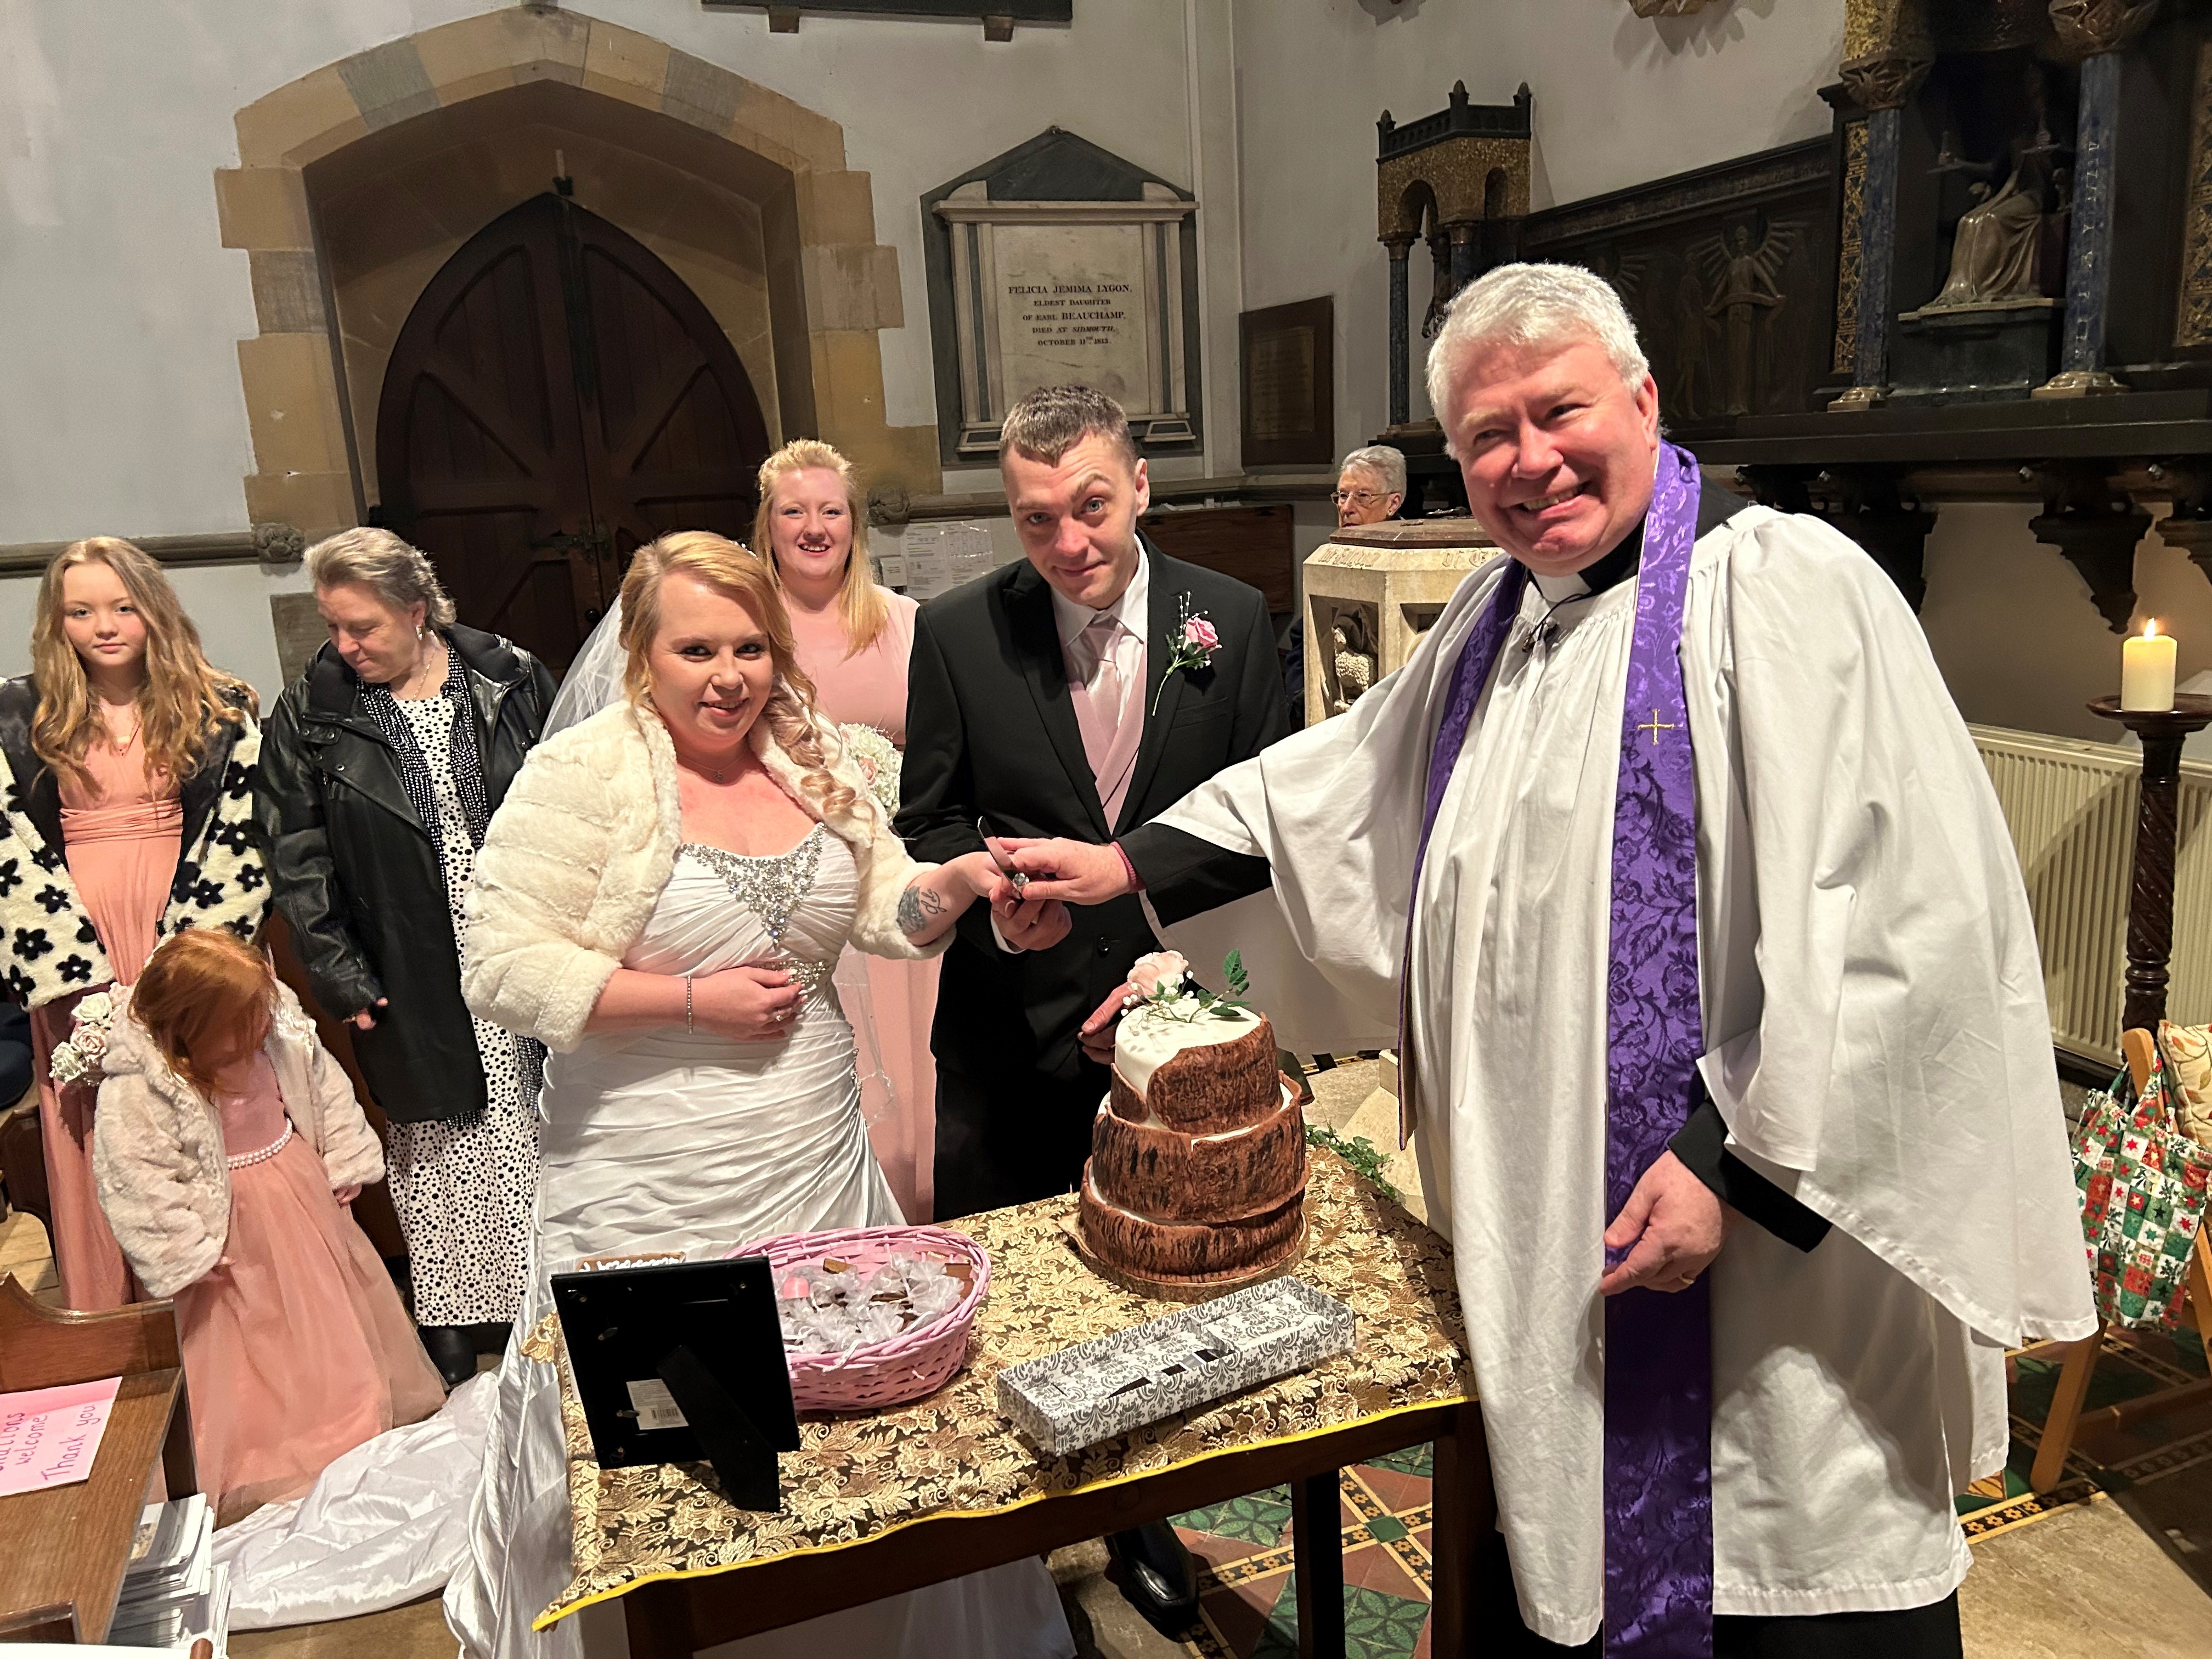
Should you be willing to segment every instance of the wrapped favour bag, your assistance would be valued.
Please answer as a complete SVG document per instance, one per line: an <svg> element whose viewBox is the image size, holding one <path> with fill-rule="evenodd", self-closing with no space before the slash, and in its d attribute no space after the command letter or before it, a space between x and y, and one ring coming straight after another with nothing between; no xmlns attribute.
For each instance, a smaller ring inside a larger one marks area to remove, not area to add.
<svg viewBox="0 0 2212 1659"><path fill-rule="evenodd" d="M2126 1328L2175 1327L2212 1176L2212 1152L2184 1133L2173 1103L2161 1048L2139 1099L2130 1099L2124 1070L2109 1090L2090 1094L2075 1140L2076 1182L2081 1196L2083 1227L2100 1315L2107 1324Z"/></svg>

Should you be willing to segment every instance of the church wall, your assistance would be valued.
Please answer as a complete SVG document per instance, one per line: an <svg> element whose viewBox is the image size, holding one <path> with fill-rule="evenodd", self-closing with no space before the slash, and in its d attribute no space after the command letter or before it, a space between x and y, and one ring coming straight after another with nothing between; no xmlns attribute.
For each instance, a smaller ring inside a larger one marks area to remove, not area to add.
<svg viewBox="0 0 2212 1659"><path fill-rule="evenodd" d="M241 343L262 334L246 252L222 246L213 174L240 162L233 116L258 98L374 46L502 9L476 0L349 0L343 7L261 0L139 0L125 28L106 8L0 0L0 314L9 320L0 353L0 544L105 533L152 535L243 529L249 520L240 481L257 468L238 365ZM1010 43L987 43L978 22L805 17L797 35L770 35L762 12L708 13L694 0L592 0L589 14L744 76L842 126L847 170L870 176L873 224L854 233L896 250L903 325L882 329L881 419L895 428L933 426L936 410L918 199L926 190L1058 124L1189 190L1200 198L1201 325L1206 356L1206 453L1164 464L1164 472L1200 476L1236 471L1235 318L1242 299L1231 0L1120 0L1079 5L1072 27L1019 27ZM176 573L219 658L257 681L276 673L266 604L240 597L298 587L297 572L269 574L248 564ZM27 618L31 579L0 578L0 614ZM0 628L0 673L28 666L22 626ZM673 235L644 240L696 284L702 267ZM996 486L988 471L947 475L948 491ZM755 374L770 410L780 357ZM761 362L757 344L742 348L750 372Z"/></svg>
<svg viewBox="0 0 2212 1659"><path fill-rule="evenodd" d="M1243 170L1244 305L1249 309L1333 294L1337 316L1337 450L1367 442L1387 424L1388 258L1376 239L1376 120L1385 107L1401 123L1442 110L1455 79L1480 103L1508 103L1524 80L1534 93L1531 207L1540 210L1824 133L1832 119L1816 89L1832 81L1843 54L1844 0L1733 0L1686 18L1640 20L1620 0L1301 0L1295 27L1283 23L1280 0L1236 0L1237 94ZM1429 301L1426 251L1415 248L1410 305L1417 320ZM1413 378L1413 418L1428 414L1417 360Z"/></svg>

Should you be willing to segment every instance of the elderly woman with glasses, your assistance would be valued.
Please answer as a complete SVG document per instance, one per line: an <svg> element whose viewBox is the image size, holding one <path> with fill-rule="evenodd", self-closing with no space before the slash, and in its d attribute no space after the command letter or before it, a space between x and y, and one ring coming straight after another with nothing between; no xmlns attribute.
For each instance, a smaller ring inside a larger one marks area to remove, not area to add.
<svg viewBox="0 0 2212 1659"><path fill-rule="evenodd" d="M1337 487L1331 496L1340 529L1347 529L1395 518L1404 504L1407 483L1406 459L1401 452L1391 447L1376 445L1357 449L1347 454L1340 466ZM1306 617L1302 608L1293 621L1288 640L1289 656L1285 673L1294 725L1304 723L1304 647Z"/></svg>
<svg viewBox="0 0 2212 1659"><path fill-rule="evenodd" d="M271 713L255 795L280 911L318 1003L333 1019L351 1022L354 1054L388 1126L388 1181L410 1255L416 1321L449 1387L474 1374L477 1348L500 1348L523 1294L538 1158L536 1101L544 1052L537 1042L471 1016L459 986L465 900L489 820L540 734L556 687L544 665L502 637L462 626L428 558L386 530L346 531L311 548L305 561L330 637Z"/></svg>

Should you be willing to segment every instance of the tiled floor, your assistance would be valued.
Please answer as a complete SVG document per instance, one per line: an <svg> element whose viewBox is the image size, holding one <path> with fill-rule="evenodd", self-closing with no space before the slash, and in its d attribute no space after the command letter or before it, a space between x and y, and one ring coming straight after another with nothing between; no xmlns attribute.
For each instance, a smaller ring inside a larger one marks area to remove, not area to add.
<svg viewBox="0 0 2212 1659"><path fill-rule="evenodd" d="M1348 1649L1354 1659L1427 1653L1425 1634L1430 1595L1430 1490L1428 1448L1422 1447L1344 1472L1340 1487ZM1189 1646L1194 1653L1247 1659L1297 1652L1297 1589L1290 1536L1291 1509L1287 1490L1277 1488L1176 1517L1178 1529L1201 1564L1203 1630Z"/></svg>

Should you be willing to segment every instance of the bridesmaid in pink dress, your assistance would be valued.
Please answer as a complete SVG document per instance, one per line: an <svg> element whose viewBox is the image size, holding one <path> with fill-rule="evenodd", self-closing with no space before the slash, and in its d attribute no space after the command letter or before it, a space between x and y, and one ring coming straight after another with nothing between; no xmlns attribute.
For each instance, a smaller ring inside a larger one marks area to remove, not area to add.
<svg viewBox="0 0 2212 1659"><path fill-rule="evenodd" d="M29 880L13 885L0 878L0 930L10 942L9 987L29 1003L57 1261L64 1305L89 1311L118 1307L139 1292L95 1197L91 1158L94 1097L92 1080L58 1085L49 1072L55 1047L70 1035L74 1007L93 988L134 981L167 925L227 925L248 935L260 926L268 890L240 811L226 811L233 763L248 767L258 748L250 689L206 664L195 629L157 565L131 543L94 538L58 555L42 582L33 637L33 675L0 686L0 767L22 804L8 852L31 842ZM184 894L174 893L188 843L196 865ZM30 933L9 925L28 902L33 916ZM201 859L227 868L202 872Z"/></svg>
<svg viewBox="0 0 2212 1659"><path fill-rule="evenodd" d="M875 584L865 544L865 497L845 457L827 443L801 438L785 446L762 465L753 547L769 554L793 629L797 663L816 686L817 708L831 721L873 726L904 750L908 660L917 603ZM939 977L939 962L895 962L847 951L835 977L859 1041L863 1112L878 1160L908 1221L927 1221L933 1212L935 1076L930 1039Z"/></svg>
<svg viewBox="0 0 2212 1659"><path fill-rule="evenodd" d="M345 1206L384 1170L381 1149L340 1068L289 992L253 948L218 929L191 929L158 947L109 1032L94 1149L100 1198L134 1268L152 1293L174 1298L190 1397L198 1475L224 1525L263 1504L302 1496L330 1461L387 1430L434 1413L446 1394L388 1274Z"/></svg>

